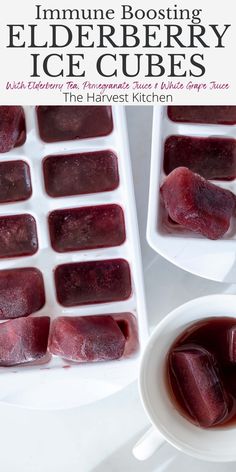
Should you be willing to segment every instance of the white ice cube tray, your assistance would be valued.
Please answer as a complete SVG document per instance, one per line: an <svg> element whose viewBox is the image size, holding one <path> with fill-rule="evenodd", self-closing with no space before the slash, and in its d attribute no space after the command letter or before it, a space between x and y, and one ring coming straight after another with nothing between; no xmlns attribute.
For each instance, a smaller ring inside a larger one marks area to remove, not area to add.
<svg viewBox="0 0 236 472"><path fill-rule="evenodd" d="M160 200L160 187L166 176L163 169L164 149L164 145L167 138L172 135L203 137L217 136L223 138L232 138L236 139L236 125L197 124L187 123L179 123L171 121L168 117L167 107L154 107L150 180L149 202L147 228L147 238L150 246L164 257L179 267L197 275L210 279L223 282L232 283L236 283L236 217L231 218L231 224L229 229L222 239L212 241L184 229L168 225L166 213ZM236 194L236 179L232 181L211 180L211 182Z"/></svg>
<svg viewBox="0 0 236 472"><path fill-rule="evenodd" d="M27 267L36 267L42 272L45 286L46 303L42 309L30 316L49 315L52 320L61 315L66 316L94 315L130 312L134 314L138 323L140 347L142 349L147 338L147 326L138 230L129 150L124 109L120 107L113 107L113 132L105 137L59 142L46 144L39 137L36 107L24 106L27 132L27 138L24 145L0 156L0 162L21 159L28 163L30 167L33 192L31 198L22 202L9 203L0 205L0 216L28 213L34 216L37 226L39 250L33 256L0 259L0 270ZM114 361L75 365L66 369L61 368L69 364L54 355L49 363L41 365L0 368L0 399L29 406L50 408L77 405L90 402L115 392L136 379L140 351L134 357ZM59 253L52 249L49 236L48 215L53 210L104 204L117 203L123 208L125 218L126 240L121 246L117 247ZM67 308L60 305L57 300L54 279L54 271L57 266L65 263L111 259L122 258L128 261L131 270L132 290L131 297L125 301L69 307ZM42 162L47 155L56 155L110 150L117 154L120 183L116 190L101 193L55 198L49 197L45 190ZM31 390L43 385L50 385L48 392L40 391L41 399L34 395L30 396L24 389ZM70 389L70 381L73 393Z"/></svg>

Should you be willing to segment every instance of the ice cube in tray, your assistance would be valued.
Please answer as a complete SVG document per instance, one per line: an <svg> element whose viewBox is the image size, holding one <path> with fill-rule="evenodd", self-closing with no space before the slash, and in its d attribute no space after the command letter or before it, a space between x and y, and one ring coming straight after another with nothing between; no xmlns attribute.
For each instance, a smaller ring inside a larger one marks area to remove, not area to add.
<svg viewBox="0 0 236 472"><path fill-rule="evenodd" d="M23 108L19 106L0 106L0 153L4 153L8 152L15 147L21 146L25 142L26 136L25 119L24 115Z"/></svg>
<svg viewBox="0 0 236 472"><path fill-rule="evenodd" d="M107 106L39 106L37 109L39 130L40 136L42 140L49 143L52 142L99 137L109 135L112 131L113 127L112 112L111 107Z"/></svg>
<svg viewBox="0 0 236 472"><path fill-rule="evenodd" d="M26 256L33 255L38 249L38 244L36 222L33 216L28 214L22 214L16 215L0 216L0 258Z"/></svg>
<svg viewBox="0 0 236 472"><path fill-rule="evenodd" d="M221 188L209 182L199 175L192 172L187 167L178 167L169 174L162 185L160 190L165 207L169 215L173 221L194 232L199 233L210 239L217 239L223 236L229 228L231 218L234 213L236 204L236 199L232 192Z"/></svg>
<svg viewBox="0 0 236 472"><path fill-rule="evenodd" d="M28 164L23 161L18 160L14 161L0 162L0 203L14 202L29 199L32 193L31 184L30 169Z"/></svg>
<svg viewBox="0 0 236 472"><path fill-rule="evenodd" d="M168 115L170 119L176 122L196 123L205 124L224 124L231 125L236 124L236 106L168 106Z"/></svg>
<svg viewBox="0 0 236 472"><path fill-rule="evenodd" d="M45 187L49 196L54 197L58 197L74 195L80 195L94 193L111 191L116 189L119 184L119 177L117 157L112 151L106 150L98 151L76 154L72 154L49 156L44 160L44 171Z"/></svg>
<svg viewBox="0 0 236 472"><path fill-rule="evenodd" d="M17 318L24 316L27 316L41 309L45 303L45 295L43 278L41 272L35 268L31 267L29 268L21 268L0 270L0 320L6 319Z"/></svg>
<svg viewBox="0 0 236 472"><path fill-rule="evenodd" d="M49 224L52 248L58 252L81 250L117 246L121 245L125 240L125 226L123 210L120 206L112 204L110 205L102 205L98 206L77 208L62 210L56 210L49 215Z"/></svg>
<svg viewBox="0 0 236 472"><path fill-rule="evenodd" d="M40 362L48 360L47 352L50 321L49 317L44 316L42 317L30 317L11 320L0 324L0 366L11 366L33 362Z"/></svg>
<svg viewBox="0 0 236 472"><path fill-rule="evenodd" d="M49 345L50 352L60 356L67 360L75 362L92 362L118 359L125 356L127 357L137 350L138 346L137 323L135 317L130 313L121 313L119 314L113 314L72 317L59 317L53 323Z"/></svg>
<svg viewBox="0 0 236 472"><path fill-rule="evenodd" d="M182 136L175 135L167 138L164 149L164 162L163 160L164 171L167 175L176 168L181 166L189 168L192 171L199 174L207 179L233 180L236 176L236 140L217 137L204 137Z"/></svg>
<svg viewBox="0 0 236 472"><path fill-rule="evenodd" d="M127 261L122 259L114 259L112 260L106 260L92 261L60 265L55 269L55 278L57 297L60 304L67 307L79 305L114 302L126 300L131 296L131 278L129 265Z"/></svg>

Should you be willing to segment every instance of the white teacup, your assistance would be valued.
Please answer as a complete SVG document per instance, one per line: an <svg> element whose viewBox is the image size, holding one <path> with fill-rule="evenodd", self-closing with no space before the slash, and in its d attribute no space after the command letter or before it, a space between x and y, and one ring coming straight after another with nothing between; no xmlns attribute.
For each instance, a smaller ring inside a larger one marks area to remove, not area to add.
<svg viewBox="0 0 236 472"><path fill-rule="evenodd" d="M140 394L144 408L153 426L138 442L134 447L133 453L138 460L145 460L166 441L179 450L196 458L209 461L222 462L236 461L236 424L228 427L204 429L196 426L183 417L177 410L170 397L166 384L166 357L170 347L176 338L185 330L188 325L208 317L236 317L236 295L212 295L192 300L174 310L161 321L155 329L146 347L141 364L139 382Z"/></svg>

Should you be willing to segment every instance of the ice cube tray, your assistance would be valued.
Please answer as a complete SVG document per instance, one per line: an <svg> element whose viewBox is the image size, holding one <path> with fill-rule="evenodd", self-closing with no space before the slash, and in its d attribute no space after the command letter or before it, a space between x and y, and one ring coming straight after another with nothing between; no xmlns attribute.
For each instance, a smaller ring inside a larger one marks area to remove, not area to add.
<svg viewBox="0 0 236 472"><path fill-rule="evenodd" d="M154 107L150 180L149 202L147 228L147 238L151 247L171 262L185 270L200 276L210 279L223 282L232 283L236 283L235 240L236 242L236 217L231 218L231 224L229 229L222 239L211 241L201 236L188 231L169 221L168 217L160 199L160 186L166 176L163 168L164 150L165 141L168 137L173 136L211 137L230 138L236 139L236 125L210 124L187 123L171 121L168 116L167 107ZM236 194L236 179L230 181L222 180L211 180L211 182Z"/></svg>
<svg viewBox="0 0 236 472"><path fill-rule="evenodd" d="M30 169L32 186L32 194L29 200L0 204L0 216L30 214L36 220L38 241L38 251L31 256L17 257L0 259L0 270L29 267L34 267L40 270L44 279L46 301L43 308L30 316L50 316L52 321L59 316L84 316L110 314L131 313L136 317L138 324L140 348L136 354L116 361L81 364L70 364L57 356L52 356L50 361L43 365L31 365L16 367L0 367L0 400L6 400L9 395L14 396L14 391L23 386L29 384L32 375L32 381L43 382L46 376L51 376L51 388L63 388L63 381L65 385L65 403L59 405L55 402L56 407L70 406L70 395L66 398L66 386L79 375L79 386L77 398L73 403L78 405L94 401L118 390L136 379L140 352L144 345L148 335L146 317L144 292L136 212L124 109L120 107L112 107L113 123L113 131L107 136L50 143L43 142L39 136L37 115L35 107L28 106L24 108L26 122L27 138L23 146L14 148L9 152L0 154L0 162L21 160L27 163ZM123 209L124 214L126 238L119 246L69 251L60 253L53 250L50 239L48 216L52 211L94 206L115 204ZM58 301L54 276L55 270L59 265L94 261L106 261L115 259L123 259L128 262L130 268L132 293L126 300L103 303L83 304L76 306L62 306ZM102 192L53 198L46 193L43 166L47 156L66 155L94 152L104 150L112 151L117 157L119 177L119 185L115 189ZM47 405L43 406L53 408L53 404Z"/></svg>

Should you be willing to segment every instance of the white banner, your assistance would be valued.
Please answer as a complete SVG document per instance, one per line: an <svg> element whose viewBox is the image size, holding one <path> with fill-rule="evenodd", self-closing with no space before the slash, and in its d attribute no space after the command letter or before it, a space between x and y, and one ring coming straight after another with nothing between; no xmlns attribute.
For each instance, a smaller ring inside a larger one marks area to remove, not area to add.
<svg viewBox="0 0 236 472"><path fill-rule="evenodd" d="M236 9L235 0L227 0L224 9L221 3L210 0L150 1L143 2L139 0L123 2L117 0L113 6L108 0L78 2L77 0L26 0L22 3L17 0L5 2L2 8L0 22L0 45L1 67L0 84L1 104L120 104L124 105L183 104L209 104L236 105L236 90L234 72L234 65L236 36Z"/></svg>

